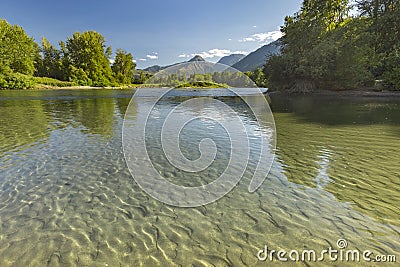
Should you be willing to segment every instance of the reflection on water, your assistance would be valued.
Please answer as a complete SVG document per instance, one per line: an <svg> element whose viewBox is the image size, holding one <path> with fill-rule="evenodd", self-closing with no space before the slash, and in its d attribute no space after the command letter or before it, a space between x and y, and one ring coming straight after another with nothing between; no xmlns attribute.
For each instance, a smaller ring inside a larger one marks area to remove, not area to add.
<svg viewBox="0 0 400 267"><path fill-rule="evenodd" d="M47 128L50 122L50 118L46 114L43 106L39 100L26 101L22 102L15 100L9 101L0 101L0 115L1 119L0 130L0 152L6 152L15 148L24 147L33 143L43 141L47 138L49 133Z"/></svg>
<svg viewBox="0 0 400 267"><path fill-rule="evenodd" d="M384 223L400 225L398 204L400 204L399 192L400 186L400 167L398 161L400 154L400 146L399 137L397 133L400 126L400 102L376 99L340 99L303 97L286 100L278 98L273 103L275 114L277 131L279 135L278 142L278 159L283 165L285 175L290 181L310 187L322 186L324 190L333 193L339 201L352 203L354 209L358 210Z"/></svg>
<svg viewBox="0 0 400 267"><path fill-rule="evenodd" d="M277 156L268 179L256 193L248 194L247 187L252 175L250 167L240 185L225 197L213 204L193 209L175 208L160 203L146 195L134 182L128 171L122 154L121 135L123 117L132 95L132 91L83 90L79 91L0 91L0 266L69 266L73 265L86 266L149 266L177 264L202 266L257 265L257 251L267 245L272 249L326 249L330 246L335 247L336 240L343 237L349 241L349 248L368 249L376 253L397 254L400 249L399 230L400 151L400 101L387 99L291 98L271 97L277 130ZM225 136L222 130L205 121L193 125L182 134L182 143L187 147L209 134L223 141ZM239 98L219 98L241 111L243 120L256 133L254 118L243 109ZM178 97L172 97L159 104L160 117L172 106L183 100ZM161 166L162 170L173 178L179 178L180 174L165 166ZM150 146L148 152L156 159L160 151ZM138 100L133 103L138 113L144 103ZM218 163L209 172L214 174L221 171ZM183 151L196 158L196 150ZM227 148L220 141L219 147L223 153ZM255 150L257 142L255 138L253 144Z"/></svg>

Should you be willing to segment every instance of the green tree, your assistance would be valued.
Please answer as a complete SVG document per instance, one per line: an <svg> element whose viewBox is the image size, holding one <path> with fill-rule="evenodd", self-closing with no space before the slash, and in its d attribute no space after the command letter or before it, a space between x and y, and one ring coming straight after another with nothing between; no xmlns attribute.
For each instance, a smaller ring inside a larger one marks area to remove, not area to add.
<svg viewBox="0 0 400 267"><path fill-rule="evenodd" d="M361 1L357 1L357 5L362 17L366 18L369 24L368 31L372 37L368 40L373 51L375 53L372 55L375 61L370 67L371 71L374 75L376 79L383 79L388 88L400 90L400 76L399 71L400 59L399 55L400 51L400 1L396 0L365 0Z"/></svg>
<svg viewBox="0 0 400 267"><path fill-rule="evenodd" d="M259 87L266 87L267 85L267 81L262 69L261 68L257 68L257 69L252 72L253 71L248 71L244 73Z"/></svg>
<svg viewBox="0 0 400 267"><path fill-rule="evenodd" d="M117 49L115 58L114 62L112 66L112 70L116 81L122 84L131 84L133 79L134 72L136 65L133 60L133 58L132 54L122 50L123 49Z"/></svg>
<svg viewBox="0 0 400 267"><path fill-rule="evenodd" d="M0 19L0 64L3 68L8 67L14 71L24 74L31 75L35 72L35 61L38 57L38 46L32 38L28 36L24 30L20 26L14 25L10 25L6 20Z"/></svg>
<svg viewBox="0 0 400 267"><path fill-rule="evenodd" d="M42 39L42 44L40 50L42 55L41 56L37 63L37 68L36 75L42 77L48 77L57 79L62 80L66 79L65 67L63 64L62 52L54 47L44 36Z"/></svg>
<svg viewBox="0 0 400 267"><path fill-rule="evenodd" d="M282 50L282 55L271 57L264 68L264 72L271 87L301 92L311 91L318 88L337 89L349 89L370 83L373 78L369 71L369 64L372 64L371 51L365 39L369 36L364 34L368 24L363 18L352 18L348 16L349 5L348 0L331 0L327 1L317 0L304 0L301 11L290 17L286 17L285 24L282 28L284 48Z"/></svg>
<svg viewBox="0 0 400 267"><path fill-rule="evenodd" d="M373 86L375 80L382 80L391 89L400 89L400 76L399 72L400 58L400 0L362 0L356 1L359 12L358 16L350 17L348 13L350 5L348 0L304 0L300 11L293 16L285 17L285 25L281 28L284 34L282 54L270 58L263 69L270 87L298 92L304 92L311 91L317 88L324 89L351 89L365 86L369 87Z"/></svg>
<svg viewBox="0 0 400 267"><path fill-rule="evenodd" d="M399 45L400 40L399 36L400 32L400 1L396 0L363 0L361 1L357 1L357 5L360 12L362 16L369 18L372 22L370 29L370 31L374 33L375 41L375 48L377 52L386 52L390 50Z"/></svg>
<svg viewBox="0 0 400 267"><path fill-rule="evenodd" d="M138 70L134 73L134 77L133 82L135 84L142 84L146 82L148 80L153 76L153 74L142 70Z"/></svg>
<svg viewBox="0 0 400 267"><path fill-rule="evenodd" d="M77 32L73 34L73 36L67 40L65 47L67 60L70 66L70 72L72 66L76 69L80 69L84 71L88 78L92 81L94 86L106 86L111 85L113 81L112 72L109 61L111 54L111 48L105 46L105 38L100 34L94 31L87 31L82 33Z"/></svg>

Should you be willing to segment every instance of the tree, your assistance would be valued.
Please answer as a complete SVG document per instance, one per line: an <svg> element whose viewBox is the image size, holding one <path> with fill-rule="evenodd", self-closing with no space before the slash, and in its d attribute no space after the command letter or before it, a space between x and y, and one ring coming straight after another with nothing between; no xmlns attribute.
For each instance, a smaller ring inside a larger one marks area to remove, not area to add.
<svg viewBox="0 0 400 267"><path fill-rule="evenodd" d="M373 56L376 60L374 65L371 65L371 71L374 75L376 79L383 79L388 87L391 88L400 90L400 76L399 72L400 58L400 5L400 1L396 0L363 0L361 1L357 1L357 6L362 16L366 18L370 25L368 31L372 37L369 40L371 46L374 52Z"/></svg>
<svg viewBox="0 0 400 267"><path fill-rule="evenodd" d="M250 71L245 72L246 75L259 87L266 87L267 85L266 77L261 68L257 68L254 72Z"/></svg>
<svg viewBox="0 0 400 267"><path fill-rule="evenodd" d="M114 62L112 66L112 70L116 81L122 84L131 84L133 80L134 71L136 66L136 64L134 63L132 54L122 50L123 49L117 49L115 58Z"/></svg>
<svg viewBox="0 0 400 267"><path fill-rule="evenodd" d="M135 72L133 82L135 84L143 84L153 76L153 74L152 73L141 70L139 70Z"/></svg>
<svg viewBox="0 0 400 267"><path fill-rule="evenodd" d="M65 67L63 64L63 55L61 51L56 49L44 36L42 39L42 45L40 51L42 55L40 59L38 60L37 64L37 68L36 75L42 77L48 77L57 79L62 80L66 79Z"/></svg>
<svg viewBox="0 0 400 267"><path fill-rule="evenodd" d="M82 33L77 32L73 34L73 36L67 40L65 47L67 60L70 65L79 70L80 69L84 71L89 79L93 81L93 85L98 86L106 86L112 84L113 80L112 73L109 60L111 55L111 47L106 48L105 43L105 38L100 34L94 31L87 31Z"/></svg>
<svg viewBox="0 0 400 267"><path fill-rule="evenodd" d="M282 55L271 57L263 70L271 87L301 92L311 91L317 88L334 89L350 89L370 83L373 78L368 69L373 60L369 60L372 52L364 38L370 38L365 33L368 23L362 18L352 18L348 15L349 5L348 0L304 0L301 10L293 16L286 17L282 32L284 33Z"/></svg>
<svg viewBox="0 0 400 267"><path fill-rule="evenodd" d="M35 61L38 57L38 46L32 38L28 36L24 30L20 26L14 25L10 25L6 20L0 19L0 64L3 68L8 67L14 71L24 74L31 75L35 72Z"/></svg>

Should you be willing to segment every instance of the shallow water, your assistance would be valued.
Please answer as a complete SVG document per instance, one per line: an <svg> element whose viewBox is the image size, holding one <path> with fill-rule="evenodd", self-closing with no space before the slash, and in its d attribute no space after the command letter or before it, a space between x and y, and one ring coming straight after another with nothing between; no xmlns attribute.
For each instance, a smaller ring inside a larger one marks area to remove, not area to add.
<svg viewBox="0 0 400 267"><path fill-rule="evenodd" d="M319 251L331 247L336 248L337 239L347 239L349 249L370 250L375 254L396 255L399 262L400 240L400 164L400 99L367 99L312 97L288 98L272 97L271 101L277 128L277 155L268 178L257 192L251 195L247 189L251 176L251 165L238 186L230 193L215 203L197 208L176 208L158 202L141 190L131 176L124 160L121 140L123 117L133 92L120 90L62 90L58 91L0 91L0 266L155 266L159 265L208 266L266 266L270 262L259 262L256 253L266 245L273 250L312 249ZM149 152L166 176L191 186L210 181L198 179L185 180L185 176L162 164L157 147L149 145ZM202 124L195 124L182 134L182 142L190 149L192 141L196 144L215 127L206 121ZM226 161L225 133L216 127L212 132L218 143L220 163L212 165L209 173L218 174ZM160 104L161 115L182 99L171 97ZM222 100L241 111L241 104L234 96ZM249 128L254 127L254 119L243 110L243 120ZM184 153L196 159L198 151L188 149ZM326 261L320 264L346 266L347 263ZM139 113L143 104L137 101L133 103ZM276 265L290 266L294 263L281 263L274 259ZM363 266L374 266L374 263L359 262ZM252 148L257 149L256 137Z"/></svg>

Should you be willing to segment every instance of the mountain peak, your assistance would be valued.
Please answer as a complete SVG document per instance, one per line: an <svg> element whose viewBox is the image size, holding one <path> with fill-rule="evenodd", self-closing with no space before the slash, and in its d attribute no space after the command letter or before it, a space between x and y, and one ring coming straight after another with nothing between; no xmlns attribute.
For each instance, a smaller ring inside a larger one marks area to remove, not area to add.
<svg viewBox="0 0 400 267"><path fill-rule="evenodd" d="M192 59L191 59L187 62L205 61L205 59L199 55L194 56Z"/></svg>

